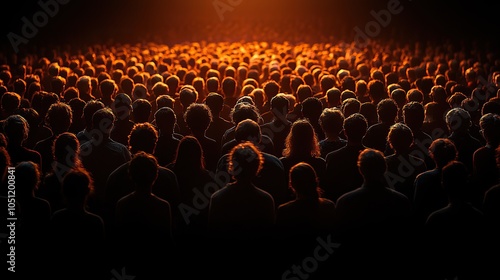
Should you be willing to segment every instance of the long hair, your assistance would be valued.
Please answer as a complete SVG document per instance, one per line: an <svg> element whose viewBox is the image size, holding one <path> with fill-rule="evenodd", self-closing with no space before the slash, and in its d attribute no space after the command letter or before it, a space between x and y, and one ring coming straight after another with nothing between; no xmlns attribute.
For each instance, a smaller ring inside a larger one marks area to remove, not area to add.
<svg viewBox="0 0 500 280"><path fill-rule="evenodd" d="M286 138L285 143L285 148L283 151L283 157L297 157L301 158L308 157L316 157L320 155L319 141L310 122L304 119L299 119L293 123L289 133Z"/></svg>
<svg viewBox="0 0 500 280"><path fill-rule="evenodd" d="M198 171L204 169L205 167L204 157L202 148L198 140L193 136L188 135L182 138L178 146L174 163L174 169L185 172L188 170Z"/></svg>

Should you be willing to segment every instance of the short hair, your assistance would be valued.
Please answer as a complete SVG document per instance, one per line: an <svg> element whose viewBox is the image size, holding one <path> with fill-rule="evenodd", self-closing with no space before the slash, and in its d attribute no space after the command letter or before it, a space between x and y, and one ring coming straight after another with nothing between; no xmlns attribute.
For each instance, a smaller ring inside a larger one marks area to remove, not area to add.
<svg viewBox="0 0 500 280"><path fill-rule="evenodd" d="M291 167L289 174L289 184L293 191L297 194L307 197L319 198L322 192L319 186L319 181L315 169L309 164L305 162L300 162Z"/></svg>
<svg viewBox="0 0 500 280"><path fill-rule="evenodd" d="M343 125L344 131L344 132L348 140L359 141L361 141L363 137L366 133L368 127L368 123L365 117L360 113L355 113L345 118Z"/></svg>
<svg viewBox="0 0 500 280"><path fill-rule="evenodd" d="M429 147L429 156L433 159L436 164L436 167L440 168L444 167L448 163L457 159L458 154L457 149L453 141L447 138L438 138L433 140Z"/></svg>
<svg viewBox="0 0 500 280"><path fill-rule="evenodd" d="M32 161L22 161L15 166L16 186L19 186L18 191L23 194L28 195L33 191L37 189L40 183L41 177L41 173L40 166L36 163Z"/></svg>
<svg viewBox="0 0 500 280"><path fill-rule="evenodd" d="M390 123L394 122L397 116L399 108L394 100L390 98L385 98L380 101L377 105L377 112L379 119L379 121L384 122Z"/></svg>
<svg viewBox="0 0 500 280"><path fill-rule="evenodd" d="M147 99L149 98L148 91L147 87L144 84L140 83L135 83L132 90L132 100L143 99Z"/></svg>
<svg viewBox="0 0 500 280"><path fill-rule="evenodd" d="M407 124L411 129L421 128L425 118L425 113L424 106L423 104L419 102L413 101L404 105L402 109L403 111L403 116L405 124Z"/></svg>
<svg viewBox="0 0 500 280"><path fill-rule="evenodd" d="M329 103L335 102L339 102L340 104L341 96L341 90L336 87L330 87L326 92L326 98Z"/></svg>
<svg viewBox="0 0 500 280"><path fill-rule="evenodd" d="M299 102L300 103L306 100L307 98L312 97L313 97L313 92L312 88L308 85L304 84L300 84L297 88L296 93L297 98Z"/></svg>
<svg viewBox="0 0 500 280"><path fill-rule="evenodd" d="M230 76L226 76L222 81L221 83L222 93L223 93L225 97L234 97L236 93L237 83L236 79Z"/></svg>
<svg viewBox="0 0 500 280"><path fill-rule="evenodd" d="M414 88L411 88L407 93L407 98L408 102L414 101L422 103L424 100L424 95L422 91L418 89Z"/></svg>
<svg viewBox="0 0 500 280"><path fill-rule="evenodd" d="M446 123L450 131L454 132L455 131L460 131L468 129L472 124L471 116L470 116L469 112L462 108L458 107L450 109L447 113L445 118L446 122Z"/></svg>
<svg viewBox="0 0 500 280"><path fill-rule="evenodd" d="M248 142L239 143L234 147L231 150L228 157L228 168L229 172L236 180L243 179L250 179L258 175L262 168L264 163L264 159L262 153L253 143L248 141Z"/></svg>
<svg viewBox="0 0 500 280"><path fill-rule="evenodd" d="M168 107L162 107L157 110L154 115L154 119L157 126L160 130L167 129L173 129L177 120L177 117L175 113L172 108Z"/></svg>
<svg viewBox="0 0 500 280"><path fill-rule="evenodd" d="M115 121L115 117L112 111L107 107L103 107L105 108L98 109L92 116L92 128L100 131L105 134L109 135L112 129L114 121Z"/></svg>
<svg viewBox="0 0 500 280"><path fill-rule="evenodd" d="M82 167L77 167L79 168L70 169L64 176L62 180L62 191L65 198L70 202L84 202L89 195L93 192L93 180L90 172Z"/></svg>
<svg viewBox="0 0 500 280"><path fill-rule="evenodd" d="M132 112L133 120L135 123L139 123L148 122L152 111L152 107L151 103L146 99L141 98L134 100L132 104Z"/></svg>
<svg viewBox="0 0 500 280"><path fill-rule="evenodd" d="M4 120L3 125L3 130L9 142L18 143L22 143L27 139L29 131L29 125L26 119L20 115L16 114L8 117Z"/></svg>
<svg viewBox="0 0 500 280"><path fill-rule="evenodd" d="M63 97L66 103L73 99L78 98L79 98L79 91L76 87L72 86L70 86L65 89L63 93Z"/></svg>
<svg viewBox="0 0 500 280"><path fill-rule="evenodd" d="M136 188L138 187L140 188L152 186L157 179L159 166L156 158L152 155L143 151L139 151L133 155L129 163L128 168L128 173L131 180Z"/></svg>
<svg viewBox="0 0 500 280"><path fill-rule="evenodd" d="M84 107L83 112L83 117L85 122L88 127L91 127L92 125L92 121L93 115L96 111L100 109L105 108L105 106L103 103L103 102L96 100L89 100Z"/></svg>
<svg viewBox="0 0 500 280"><path fill-rule="evenodd" d="M368 89L368 93L372 101L376 102L380 100L384 99L388 97L387 91L383 81L378 79L373 79L369 81L367 85Z"/></svg>
<svg viewBox="0 0 500 280"><path fill-rule="evenodd" d="M239 103L234 106L232 111L231 114L231 118L234 125L236 125L241 121L245 119L251 119L257 122L259 121L260 116L256 107L253 105L246 103L242 102L244 103Z"/></svg>
<svg viewBox="0 0 500 280"><path fill-rule="evenodd" d="M158 133L155 127L150 123L147 122L143 123L136 123L133 127L128 137L128 141L129 149L132 153L136 153L138 151L144 151L149 153L153 153L158 139Z"/></svg>
<svg viewBox="0 0 500 280"><path fill-rule="evenodd" d="M344 100L341 105L341 110L344 115L344 116L348 116L354 113L359 113L361 105L361 103L358 99L354 98L348 98Z"/></svg>
<svg viewBox="0 0 500 280"><path fill-rule="evenodd" d="M387 137L387 140L391 147L397 152L407 152L413 143L413 134L410 128L405 124L398 122L390 127Z"/></svg>
<svg viewBox="0 0 500 280"><path fill-rule="evenodd" d="M317 121L319 118L323 110L323 105L319 98L315 97L309 97L302 101L302 112L303 116L311 120L312 121Z"/></svg>
<svg viewBox="0 0 500 280"><path fill-rule="evenodd" d="M183 107L186 108L191 104L196 102L198 98L198 93L194 87L189 85L186 85L182 86L179 92L179 100Z"/></svg>
<svg viewBox="0 0 500 280"><path fill-rule="evenodd" d="M479 124L483 137L489 143L494 145L498 145L500 141L500 116L492 113L488 113L480 117Z"/></svg>
<svg viewBox="0 0 500 280"><path fill-rule="evenodd" d="M366 181L377 180L383 177L387 169L387 165L384 154L380 151L376 150L377 149L366 148L359 154L357 163L358 169L365 180Z"/></svg>
<svg viewBox="0 0 500 280"><path fill-rule="evenodd" d="M79 140L74 133L68 132L64 132L56 136L53 142L52 149L52 153L56 162L62 163L69 167L73 167L77 166L79 162L80 144Z"/></svg>
<svg viewBox="0 0 500 280"><path fill-rule="evenodd" d="M219 113L222 111L224 104L224 98L221 94L214 92L210 92L205 99L205 104L209 107L213 114L214 113Z"/></svg>
<svg viewBox="0 0 500 280"><path fill-rule="evenodd" d="M211 112L209 108L206 104L200 103L192 103L186 110L184 114L184 119L189 128L194 132L205 131L211 123L213 117Z"/></svg>
<svg viewBox="0 0 500 280"><path fill-rule="evenodd" d="M157 109L165 107L174 108L175 100L174 98L169 95L160 95L155 99L156 107Z"/></svg>
<svg viewBox="0 0 500 280"><path fill-rule="evenodd" d="M2 110L3 110L7 112L13 112L14 110L18 109L21 103L21 97L18 93L9 91L7 91L1 96L0 103Z"/></svg>
<svg viewBox="0 0 500 280"><path fill-rule="evenodd" d="M276 81L272 80L268 80L270 81L265 82L263 86L263 89L266 96L268 100L270 100L279 93L280 89L280 86Z"/></svg>
<svg viewBox="0 0 500 280"><path fill-rule="evenodd" d="M105 79L99 83L99 87L100 91L103 96L107 96L109 97L116 93L118 89L118 87L115 81L111 79Z"/></svg>
<svg viewBox="0 0 500 280"><path fill-rule="evenodd" d="M333 108L326 108L322 111L321 115L319 119L319 123L325 134L338 135L343 128L344 119L344 114L339 109Z"/></svg>
<svg viewBox="0 0 500 280"><path fill-rule="evenodd" d="M234 136L235 140L238 142L250 141L258 145L261 139L261 129L258 123L250 119L247 119L242 121L236 126Z"/></svg>
<svg viewBox="0 0 500 280"><path fill-rule="evenodd" d="M320 80L320 89L324 92L325 92L331 88L332 88L337 85L336 84L334 77L331 75L323 75Z"/></svg>
<svg viewBox="0 0 500 280"><path fill-rule="evenodd" d="M446 103L447 101L447 93L445 87L441 85L434 85L431 89L430 94L429 94L432 100L438 103Z"/></svg>

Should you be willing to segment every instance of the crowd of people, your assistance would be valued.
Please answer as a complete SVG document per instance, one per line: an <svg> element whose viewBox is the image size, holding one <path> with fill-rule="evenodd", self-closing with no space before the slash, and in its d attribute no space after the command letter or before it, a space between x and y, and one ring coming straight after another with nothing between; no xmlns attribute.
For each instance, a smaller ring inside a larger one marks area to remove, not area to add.
<svg viewBox="0 0 500 280"><path fill-rule="evenodd" d="M1 158L5 186L8 167L15 167L16 213L20 225L17 229L17 271L32 271L58 279L108 279L125 272L140 279L163 279L177 274L179 279L201 276L264 279L359 279L363 277L383 277L387 279L494 279L499 276L498 263L500 212L500 61L496 54L469 46L383 43L375 40L362 45L347 42L289 44L252 41L247 42L191 43L168 45L158 43L98 45L19 55L0 62Z"/></svg>

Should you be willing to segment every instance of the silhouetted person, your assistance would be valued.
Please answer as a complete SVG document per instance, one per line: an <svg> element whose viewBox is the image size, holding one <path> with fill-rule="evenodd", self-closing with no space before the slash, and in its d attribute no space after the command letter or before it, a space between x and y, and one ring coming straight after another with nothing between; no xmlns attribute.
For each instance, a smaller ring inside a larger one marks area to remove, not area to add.
<svg viewBox="0 0 500 280"><path fill-rule="evenodd" d="M356 113L344 119L343 128L347 142L344 146L327 154L325 158L326 163L325 182L323 186L325 197L335 202L341 195L357 188L362 184L363 180L358 168L357 164L359 153L366 148L362 143L362 139L366 132L368 125L365 117L358 113Z"/></svg>
<svg viewBox="0 0 500 280"><path fill-rule="evenodd" d="M78 272L78 277L96 279L102 279L108 269L106 261L107 250L104 243L106 236L103 219L94 213L88 211L87 206L87 199L93 190L92 179L88 171L82 168L77 168L68 172L63 178L62 185L63 195L66 202L66 207L57 211L52 214L50 224L50 240L49 238L50 249L49 253L51 261L58 263L58 268L50 267L50 279L66 279L68 274ZM88 260L92 260L89 264Z"/></svg>
<svg viewBox="0 0 500 280"><path fill-rule="evenodd" d="M172 207L169 202L153 194L153 186L158 177L158 165L156 159L149 153L140 151L135 153L127 167L129 178L133 186L133 191L117 201L115 210L117 247L118 253L117 257L121 265L130 269L131 273L140 277L150 277L154 275L169 275L169 269L173 269L169 262L173 247L172 212Z"/></svg>
<svg viewBox="0 0 500 280"><path fill-rule="evenodd" d="M75 135L79 132L85 128L85 121L83 117L83 113L86 102L79 98L74 98L67 102L67 104L71 107L72 115L72 121L68 131L75 134Z"/></svg>
<svg viewBox="0 0 500 280"><path fill-rule="evenodd" d="M319 121L321 115L323 111L323 107L319 99L315 97L310 97L305 99L302 103L302 111L301 111L303 118L307 119L311 123L318 138L318 141L324 140L325 136Z"/></svg>
<svg viewBox="0 0 500 280"><path fill-rule="evenodd" d="M171 163L175 158L177 148L182 136L174 133L174 128L176 124L176 115L174 111L169 107L162 107L155 112L154 118L154 122L158 131L158 139L154 153L154 155L157 159L159 166L165 166Z"/></svg>
<svg viewBox="0 0 500 280"><path fill-rule="evenodd" d="M318 139L311 124L306 119L301 119L294 122L286 139L283 155L280 160L283 164L285 170L285 174L288 174L292 166L300 162L305 162L309 164L314 168L318 178L320 186L322 187L324 183L324 179L326 175L326 161L320 155L320 149Z"/></svg>
<svg viewBox="0 0 500 280"><path fill-rule="evenodd" d="M51 215L51 208L48 201L35 194L40 183L41 173L39 166L35 162L25 161L15 166L15 198L20 207L20 212L16 212L16 216L20 221L19 225L16 229L16 243L18 247L17 255L20 259L16 259L18 264L17 271L24 272L30 269L46 269L47 262L44 261L46 250L51 248L46 246L48 234L48 228Z"/></svg>
<svg viewBox="0 0 500 280"><path fill-rule="evenodd" d="M408 126L411 130L413 135L413 142L410 148L410 154L424 160L425 163L428 169L434 168L434 161L430 157L428 152L429 147L432 142L432 137L423 131L422 128L425 116L424 106L420 103L416 102L409 102L403 106L402 111L402 122Z"/></svg>
<svg viewBox="0 0 500 280"><path fill-rule="evenodd" d="M482 146L481 142L477 139L472 136L469 130L472 124L470 114L465 110L461 108L454 108L449 110L446 116L446 122L449 129L451 133L447 138L453 141L456 147L458 152L458 156L457 160L465 164L467 168L469 176L473 174L473 153Z"/></svg>
<svg viewBox="0 0 500 280"><path fill-rule="evenodd" d="M12 115L7 117L3 123L3 132L7 139L7 150L10 156L11 164L16 165L23 161L31 161L39 165L42 163L40 153L35 150L28 148L24 146L24 142L27 138L29 133L29 127L28 123L25 118L20 115Z"/></svg>
<svg viewBox="0 0 500 280"><path fill-rule="evenodd" d="M100 101L94 100L92 100L87 102L83 110L83 117L85 122L85 126L83 130L79 131L76 135L80 142L81 145L92 138L91 132L92 134L92 117L95 112L100 109L105 108L105 105Z"/></svg>
<svg viewBox="0 0 500 280"><path fill-rule="evenodd" d="M473 171L472 173L474 185L473 196L474 194L476 199L474 201L476 207L481 208L484 198L484 193L489 189L498 183L498 181L500 174L496 161L496 150L499 146L500 142L500 116L492 113L484 114L480 119L480 126L482 134L487 143L475 151L473 155Z"/></svg>
<svg viewBox="0 0 500 280"><path fill-rule="evenodd" d="M127 170L130 162L126 162L110 173L106 181L105 198L105 204L107 215L104 217L106 222L113 223L114 209L118 200L129 193L133 192L134 188L132 182L128 179ZM153 183L152 192L157 196L168 201L174 207L173 211L175 220L179 218L177 214L177 206L180 202L180 192L176 176L172 171L162 166L158 166L158 179ZM135 125L129 136L129 149L132 155L142 151L152 155L155 152L158 138L158 132L151 123L141 123Z"/></svg>
<svg viewBox="0 0 500 280"><path fill-rule="evenodd" d="M432 142L429 148L430 157L435 161L435 167L418 175L415 179L414 184L415 191L413 197L414 210L416 221L419 226L424 224L431 213L446 206L448 203L447 195L441 185L442 168L450 162L456 160L457 156L457 151L455 146L452 141L446 138L438 138Z"/></svg>
<svg viewBox="0 0 500 280"><path fill-rule="evenodd" d="M108 108L103 108L95 112L92 118L92 122L93 138L81 145L79 154L83 167L91 173L94 183L94 192L89 198L89 206L97 215L104 215L104 193L106 184L109 174L121 165L127 162L131 159L131 153L126 146L111 139L110 135L115 119L113 112Z"/></svg>
<svg viewBox="0 0 500 280"><path fill-rule="evenodd" d="M411 129L406 125L402 123L397 123L391 126L388 136L388 140L389 144L395 153L385 157L387 166L387 172L385 176L389 187L403 194L413 203L414 187L414 180L417 175L428 170L423 160L410 154L410 148L413 143L413 135Z"/></svg>
<svg viewBox="0 0 500 280"><path fill-rule="evenodd" d="M278 232L277 238L282 245L281 258L285 258L291 262L297 258L306 255L309 250L317 243L318 236L324 237L332 234L334 214L335 214L335 203L328 199L322 197L322 191L319 187L318 180L313 167L306 163L298 163L291 168L289 176L289 185L294 194L294 199L279 206L276 213L276 224Z"/></svg>
<svg viewBox="0 0 500 280"><path fill-rule="evenodd" d="M92 93L92 88L91 77L87 75L84 75L79 77L75 85L79 92L79 97L85 101L87 102L91 100L95 100L96 98Z"/></svg>
<svg viewBox="0 0 500 280"><path fill-rule="evenodd" d="M360 152L358 160L358 168L363 177L363 183L356 189L342 195L337 200L334 224L336 235L336 239L341 245L339 254L340 270L349 273L349 278L356 278L370 275L390 279L406 278L414 273L407 270L413 263L410 259L411 251L407 251L409 243L414 241L410 234L410 227L409 220L411 213L411 203L407 197L389 187L386 182L384 176L387 169L384 154L377 150L368 148ZM379 252L386 252L385 258L380 258Z"/></svg>
<svg viewBox="0 0 500 280"><path fill-rule="evenodd" d="M435 102L430 102L424 105L424 112L425 116L424 121L422 125L422 131L428 134L434 140L438 138L447 137L449 134L449 129L446 123L445 115L441 115L441 110L440 112L439 104Z"/></svg>
<svg viewBox="0 0 500 280"><path fill-rule="evenodd" d="M387 140L387 136L390 128L396 121L398 109L397 105L393 99L386 98L382 100L377 104L378 123L369 126L363 139L363 143L366 147L376 149L382 152L386 155L393 154L388 144Z"/></svg>
<svg viewBox="0 0 500 280"><path fill-rule="evenodd" d="M206 132L212 120L211 112L209 108L206 104L200 103L192 103L186 110L184 117L185 122L189 128L190 132L190 135L196 137L202 147L204 154L204 159L206 168L212 172L216 170L216 166L220 155L220 148L215 140L211 138L207 137Z"/></svg>
<svg viewBox="0 0 500 280"><path fill-rule="evenodd" d="M468 169L464 163L457 161L452 161L442 168L442 186L448 196L448 205L431 213L428 218L425 225L425 237L427 241L425 245L426 253L424 265L429 269L430 276L435 275L437 279L451 279L455 278L476 279L485 277L484 273L485 245L484 239L486 235L484 214L467 201L468 191L470 180Z"/></svg>
<svg viewBox="0 0 500 280"><path fill-rule="evenodd" d="M36 143L34 149L40 153L42 160L41 168L42 174L46 174L48 172L52 169L52 163L54 160L52 151L53 143L56 137L62 133L67 132L71 124L72 120L72 110L70 106L66 104L61 102L56 103L52 104L47 112L45 121L50 128L52 132L52 136L49 137Z"/></svg>
<svg viewBox="0 0 500 280"><path fill-rule="evenodd" d="M111 139L124 145L128 145L128 137L135 123L132 119L132 109L133 111L132 103L132 99L127 95L123 93L119 93L115 98L112 103L110 107L112 111L115 116L115 120L113 126L113 128L110 135Z"/></svg>
<svg viewBox="0 0 500 280"><path fill-rule="evenodd" d="M288 188L287 179L287 174L282 163L279 158L271 154L260 151L264 159L263 165L258 175L253 178L253 182L256 186L272 195L275 202L276 207L280 204L284 203L292 199L292 194ZM255 121L247 119L240 122L237 127L235 133L235 139L228 143L235 143L230 146L234 147L240 144L248 141L253 143L260 150L259 144L262 136L261 129ZM229 152L220 157L217 168L216 176L221 176L229 173L228 164Z"/></svg>
<svg viewBox="0 0 500 280"><path fill-rule="evenodd" d="M285 141L288 134L290 130L292 124L286 117L289 110L289 101L283 93L278 93L271 99L270 104L269 114L272 115L272 119L269 121L261 125L262 134L270 138L274 145L274 155L280 158L283 154L282 153L285 146Z"/></svg>
<svg viewBox="0 0 500 280"><path fill-rule="evenodd" d="M343 133L344 114L339 109L333 108L325 108L320 116L319 123L325 135L325 139L319 141L320 149L320 154L322 158L326 159L327 154L331 152L339 149L345 146L348 141L340 137L341 132Z"/></svg>
<svg viewBox="0 0 500 280"><path fill-rule="evenodd" d="M131 114L132 120L135 124L148 122L150 121L150 117L152 113L152 106L150 102L146 99L142 98L138 98L133 101L132 106L132 110Z"/></svg>
<svg viewBox="0 0 500 280"><path fill-rule="evenodd" d="M41 197L45 199L50 203L52 212L54 212L65 207L66 206L63 195L62 188L62 180L64 176L69 171L75 168L82 167L79 156L80 150L80 145L78 140L75 135L69 132L63 132L54 139L52 149L52 157L55 159L50 167L50 171L41 179L41 185L38 187L37 194Z"/></svg>
<svg viewBox="0 0 500 280"><path fill-rule="evenodd" d="M224 97L218 93L214 92L210 92L207 96L204 102L209 108L212 114L212 120L206 132L207 137L214 139L218 144L220 148L223 145L221 144L223 133L234 125L228 120L222 117L221 118L221 113L224 107Z"/></svg>

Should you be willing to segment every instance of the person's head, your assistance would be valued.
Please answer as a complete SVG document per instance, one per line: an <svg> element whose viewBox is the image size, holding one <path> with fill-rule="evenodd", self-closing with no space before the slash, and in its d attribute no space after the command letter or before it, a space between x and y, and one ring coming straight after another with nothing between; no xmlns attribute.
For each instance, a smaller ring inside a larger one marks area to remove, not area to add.
<svg viewBox="0 0 500 280"><path fill-rule="evenodd" d="M224 97L220 94L216 92L210 92L205 99L204 103L208 106L213 116L219 116L219 115L223 108L224 104Z"/></svg>
<svg viewBox="0 0 500 280"><path fill-rule="evenodd" d="M84 76L80 76L77 80L76 85L75 85L81 95L92 95L92 86L91 77L87 75L82 75Z"/></svg>
<svg viewBox="0 0 500 280"><path fill-rule="evenodd" d="M184 171L189 170L197 171L205 168L204 154L201 145L195 136L188 135L183 137L180 141L176 151L175 161L175 169Z"/></svg>
<svg viewBox="0 0 500 280"><path fill-rule="evenodd" d="M220 89L220 82L219 78L215 77L211 77L206 80L206 89L208 93L209 93L213 92L218 93Z"/></svg>
<svg viewBox="0 0 500 280"><path fill-rule="evenodd" d="M368 82L367 86L368 90L368 94L372 103L377 104L383 99L384 99L388 98L388 94L386 88L384 84L385 83L378 79L373 79Z"/></svg>
<svg viewBox="0 0 500 280"><path fill-rule="evenodd" d="M133 127L128 137L128 146L131 153L134 154L140 151L143 151L148 153L153 154L155 150L158 137L158 133L155 127L151 123L145 122L147 123L136 123Z"/></svg>
<svg viewBox="0 0 500 280"><path fill-rule="evenodd" d="M37 190L41 180L41 172L40 168L38 164L32 161L25 161L18 163L15 167L15 174L16 182L15 180L16 188L16 194L21 197L33 196L35 191Z"/></svg>
<svg viewBox="0 0 500 280"><path fill-rule="evenodd" d="M51 91L55 93L60 96L64 91L66 84L66 80L64 77L60 76L56 76L52 78L50 82L51 86Z"/></svg>
<svg viewBox="0 0 500 280"><path fill-rule="evenodd" d="M362 140L367 131L368 125L367 119L360 113L355 113L344 119L343 125L344 133L348 141L352 143L361 143Z"/></svg>
<svg viewBox="0 0 500 280"><path fill-rule="evenodd" d="M69 207L76 206L83 207L86 203L88 198L93 192L93 180L90 172L80 166L79 168L69 170L64 176L62 182L62 191L64 198L66 202Z"/></svg>
<svg viewBox="0 0 500 280"><path fill-rule="evenodd" d="M445 87L441 85L436 85L432 87L429 95L432 101L433 101L440 104L445 104L447 101L448 96L447 95Z"/></svg>
<svg viewBox="0 0 500 280"><path fill-rule="evenodd" d="M457 159L458 153L455 145L450 139L446 138L438 138L433 140L429 147L429 154L435 163L437 168L441 169L447 164L452 161Z"/></svg>
<svg viewBox="0 0 500 280"><path fill-rule="evenodd" d="M24 95L26 92L27 88L27 84L25 80L21 78L17 78L13 83L13 92L15 92L18 94L22 97L24 97Z"/></svg>
<svg viewBox="0 0 500 280"><path fill-rule="evenodd" d="M307 97L302 103L302 109L301 109L303 117L307 118L310 122L318 122L320 116L323 110L323 105L321 101L316 97Z"/></svg>
<svg viewBox="0 0 500 280"><path fill-rule="evenodd" d="M181 103L183 110L187 109L190 105L196 102L198 98L198 93L194 87L188 85L182 86L179 92L179 102Z"/></svg>
<svg viewBox="0 0 500 280"><path fill-rule="evenodd" d="M208 128L213 119L212 114L209 108L206 104L202 103L192 103L186 110L184 114L184 119L191 132L195 134L204 134Z"/></svg>
<svg viewBox="0 0 500 280"><path fill-rule="evenodd" d="M489 113L500 115L500 99L499 99L495 97L496 99L495 101L493 98L484 103L482 107L481 108L481 115L485 115Z"/></svg>
<svg viewBox="0 0 500 280"><path fill-rule="evenodd" d="M415 88L411 88L407 93L407 98L408 102L412 102L413 101L421 103L425 102L424 101L424 95L421 90Z"/></svg>
<svg viewBox="0 0 500 280"><path fill-rule="evenodd" d="M21 102L21 97L18 93L9 91L7 91L1 96L0 103L0 108L5 117L15 113L17 109L19 109Z"/></svg>
<svg viewBox="0 0 500 280"><path fill-rule="evenodd" d="M86 126L89 130L92 126L92 117L95 112L100 109L105 108L105 105L100 101L95 100L91 100L86 103L86 104L83 110L83 117L86 124Z"/></svg>
<svg viewBox="0 0 500 280"><path fill-rule="evenodd" d="M366 148L359 154L357 163L358 169L360 173L363 177L365 182L379 182L383 180L385 173L387 169L387 164L384 155L381 151L375 150L377 149Z"/></svg>
<svg viewBox="0 0 500 280"><path fill-rule="evenodd" d="M273 80L269 80L263 84L263 89L267 100L272 100L272 98L278 94L280 90L280 86L277 82Z"/></svg>
<svg viewBox="0 0 500 280"><path fill-rule="evenodd" d="M403 111L403 119L405 124L407 125L414 131L420 130L424 121L425 116L425 112L424 107L420 102L413 101L408 103L404 105L402 109Z"/></svg>
<svg viewBox="0 0 500 280"><path fill-rule="evenodd" d="M359 113L361 105L361 103L358 99L354 98L346 98L342 103L340 108L345 117L347 117L355 113Z"/></svg>
<svg viewBox="0 0 500 280"><path fill-rule="evenodd" d="M250 119L247 119L242 121L236 126L235 131L235 137L234 135L235 140L239 143L247 141L249 141L258 146L261 140L261 129L258 123Z"/></svg>
<svg viewBox="0 0 500 280"><path fill-rule="evenodd" d="M115 115L113 114L112 110L106 107L99 109L92 115L92 129L94 129L102 133L105 137L109 137L111 130L112 130L115 119Z"/></svg>
<svg viewBox="0 0 500 280"><path fill-rule="evenodd" d="M289 100L284 93L280 93L276 95L271 99L271 105L270 107L271 111L276 118L281 120L285 120L286 119L286 115L289 111L290 106L289 101Z"/></svg>
<svg viewBox="0 0 500 280"><path fill-rule="evenodd" d="M175 113L172 108L168 107L162 107L156 111L154 115L154 119L160 133L169 133L169 134L173 133L173 130L177 121L177 118Z"/></svg>
<svg viewBox="0 0 500 280"><path fill-rule="evenodd" d="M298 96L296 97L299 98L298 95L298 87L302 85L307 86L302 78L302 77L294 75L291 77L290 78L290 85L291 93ZM307 88L306 91L307 93Z"/></svg>
<svg viewBox="0 0 500 280"><path fill-rule="evenodd" d="M71 125L73 116L72 108L67 104L62 102L53 103L49 108L47 112L45 121L51 129L53 134L56 135L67 131Z"/></svg>
<svg viewBox="0 0 500 280"><path fill-rule="evenodd" d="M169 95L173 97L175 97L180 86L181 80L180 82L180 78L176 75L170 75L165 79L165 83L166 83L169 89Z"/></svg>
<svg viewBox="0 0 500 280"><path fill-rule="evenodd" d="M326 91L326 99L330 107L337 107L341 105L341 91L340 89L336 87L332 87Z"/></svg>
<svg viewBox="0 0 500 280"><path fill-rule="evenodd" d="M52 147L52 153L56 164L61 165L68 168L74 168L80 166L80 161L79 157L80 149L80 143L78 139L75 134L68 132L64 132L55 137Z"/></svg>
<svg viewBox="0 0 500 280"><path fill-rule="evenodd" d="M461 107L462 101L466 99L467 99L467 97L464 93L460 92L456 92L449 96L447 100L447 101L451 108L454 108Z"/></svg>
<svg viewBox="0 0 500 280"><path fill-rule="evenodd" d="M130 96L128 94L124 93L118 93L110 106L113 112L118 120L124 120L129 118L131 114L132 110L132 100ZM86 103L88 104L95 101L90 101ZM99 101L102 105L104 107L103 103ZM96 106L97 108L97 105L93 105Z"/></svg>
<svg viewBox="0 0 500 280"><path fill-rule="evenodd" d="M99 83L99 87L101 94L103 98L111 99L116 94L118 90L118 86L117 86L115 81L111 79L105 79Z"/></svg>
<svg viewBox="0 0 500 280"><path fill-rule="evenodd" d="M487 143L493 147L497 147L500 142L500 116L496 114L491 113L487 113L480 118L479 124L482 136L483 136Z"/></svg>
<svg viewBox="0 0 500 280"><path fill-rule="evenodd" d="M67 87L64 91L62 97L66 103L70 102L72 99L79 98L79 92L77 88L73 86L69 87Z"/></svg>
<svg viewBox="0 0 500 280"><path fill-rule="evenodd" d="M148 122L151 114L152 112L152 106L150 102L146 99L141 98L134 100L132 104L132 111L131 115L134 122L137 123L141 123Z"/></svg>
<svg viewBox="0 0 500 280"><path fill-rule="evenodd" d="M322 113L319 119L319 123L323 131L327 137L334 137L332 138L338 137L343 128L344 119L344 115L341 110L334 108L325 108Z"/></svg>
<svg viewBox="0 0 500 280"><path fill-rule="evenodd" d="M231 117L232 121L235 126L240 122L243 120L247 119L251 119L257 122L259 122L259 120L260 116L256 107L255 106L245 102L241 102L243 103L238 103L234 106L232 111L231 113Z"/></svg>
<svg viewBox="0 0 500 280"><path fill-rule="evenodd" d="M320 153L319 148L318 139L313 127L310 122L304 119L299 119L292 124L290 131L286 138L285 143L285 148L283 152L283 156L288 157L317 157Z"/></svg>
<svg viewBox="0 0 500 280"><path fill-rule="evenodd" d="M408 101L406 91L401 88L398 88L391 91L391 98L397 102L399 108L402 108Z"/></svg>
<svg viewBox="0 0 500 280"><path fill-rule="evenodd" d="M313 91L311 87L305 84L302 84L297 87L296 94L298 102L301 103L306 99L310 97L313 97Z"/></svg>
<svg viewBox="0 0 500 280"><path fill-rule="evenodd" d="M396 103L393 99L389 98L385 98L380 101L377 105L377 113L379 121L379 122L391 124L395 122L398 112L399 109Z"/></svg>
<svg viewBox="0 0 500 280"><path fill-rule="evenodd" d="M411 130L407 125L403 123L397 122L391 126L387 136L387 141L396 154L405 154L409 152L410 148L413 143L413 134Z"/></svg>
<svg viewBox="0 0 500 280"><path fill-rule="evenodd" d="M3 130L7 139L9 144L20 145L27 139L29 131L29 125L26 119L20 115L15 114L6 118L3 124Z"/></svg>
<svg viewBox="0 0 500 280"><path fill-rule="evenodd" d="M152 186L156 180L158 175L158 171L159 167L156 158L151 154L147 153L143 151L139 151L133 155L129 163L128 168L128 174L130 179L135 187L135 192L146 193L150 193Z"/></svg>
<svg viewBox="0 0 500 280"><path fill-rule="evenodd" d="M443 188L447 194L450 201L460 201L467 200L468 187L469 181L469 174L468 170L466 166L462 161L453 160L442 168L442 174L441 179Z"/></svg>
<svg viewBox="0 0 500 280"><path fill-rule="evenodd" d="M290 169L289 174L289 185L295 194L297 198L319 198L321 195L321 189L319 188L317 174L313 167L309 163L301 162L296 164Z"/></svg>
<svg viewBox="0 0 500 280"><path fill-rule="evenodd" d="M249 181L253 178L258 175L263 166L264 160L262 153L252 142L244 142L240 143L233 148L231 150L228 157L228 168L229 172L237 182L245 181Z"/></svg>
<svg viewBox="0 0 500 280"><path fill-rule="evenodd" d="M236 97L237 83L236 79L230 76L226 76L222 81L221 86L222 92L224 97Z"/></svg>
<svg viewBox="0 0 500 280"><path fill-rule="evenodd" d="M450 132L459 133L463 133L467 132L472 124L471 116L470 116L469 112L462 108L458 107L457 108L453 108L449 110L445 117L446 123Z"/></svg>

